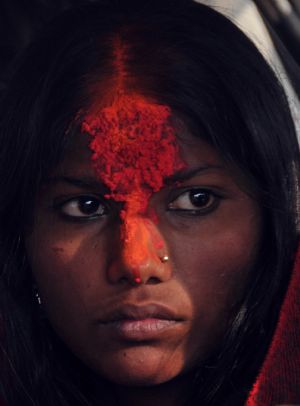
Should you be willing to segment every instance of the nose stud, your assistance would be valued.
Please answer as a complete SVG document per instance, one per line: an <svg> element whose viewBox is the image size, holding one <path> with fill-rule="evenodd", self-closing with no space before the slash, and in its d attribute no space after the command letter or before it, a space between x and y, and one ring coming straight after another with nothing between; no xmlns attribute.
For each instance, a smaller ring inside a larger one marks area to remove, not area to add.
<svg viewBox="0 0 300 406"><path fill-rule="evenodd" d="M164 257L160 257L161 262L164 263L168 262L169 260L169 256L167 255L162 256Z"/></svg>
<svg viewBox="0 0 300 406"><path fill-rule="evenodd" d="M138 276L133 279L134 284L138 285L142 283L142 278ZM162 256L164 257L159 257L160 261L163 263L165 263L169 261L169 256L167 255Z"/></svg>

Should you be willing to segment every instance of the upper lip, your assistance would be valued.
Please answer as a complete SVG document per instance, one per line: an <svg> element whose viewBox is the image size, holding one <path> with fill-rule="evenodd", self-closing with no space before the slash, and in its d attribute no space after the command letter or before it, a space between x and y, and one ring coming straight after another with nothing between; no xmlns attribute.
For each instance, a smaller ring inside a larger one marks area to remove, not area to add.
<svg viewBox="0 0 300 406"><path fill-rule="evenodd" d="M107 323L119 321L124 320L141 320L149 318L154 318L168 320L182 321L184 319L177 315L174 311L163 305L157 304L138 305L134 304L123 304L112 310L103 315L98 321L102 323Z"/></svg>

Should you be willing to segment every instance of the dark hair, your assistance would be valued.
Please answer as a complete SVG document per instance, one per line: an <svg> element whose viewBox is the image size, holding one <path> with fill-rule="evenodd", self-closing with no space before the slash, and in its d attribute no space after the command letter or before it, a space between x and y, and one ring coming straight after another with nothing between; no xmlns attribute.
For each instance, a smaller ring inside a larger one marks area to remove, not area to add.
<svg viewBox="0 0 300 406"><path fill-rule="evenodd" d="M297 140L286 97L273 72L248 38L226 18L209 8L189 0L123 0L119 1L100 1L68 11L52 24L27 51L14 74L1 106L0 197L0 259L1 369L0 392L8 405L72 406L93 404L93 373L81 364L61 343L39 311L35 302L33 284L23 240L24 230L29 227L36 196L42 181L62 157L68 141L67 131L79 111L87 107L94 96L92 89L104 90L103 85L114 79L113 42L117 36L126 47L127 87L166 105L188 126L194 135L204 139L220 151L224 158L238 167L251 185L251 191L263 209L263 236L255 269L237 313L218 353L195 372L194 389L190 396L190 404L213 405L242 404L252 384L272 335L280 306L289 278L297 241L296 220L296 192L298 180L299 156Z"/></svg>

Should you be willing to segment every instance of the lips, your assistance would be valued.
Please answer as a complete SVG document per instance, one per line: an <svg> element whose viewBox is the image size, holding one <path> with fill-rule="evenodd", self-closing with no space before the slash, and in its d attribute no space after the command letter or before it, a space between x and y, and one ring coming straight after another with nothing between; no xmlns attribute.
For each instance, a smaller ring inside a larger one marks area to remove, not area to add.
<svg viewBox="0 0 300 406"><path fill-rule="evenodd" d="M157 304L149 304L145 306L126 304L115 309L105 315L98 321L98 325L103 332L105 331L111 335L116 336L121 339L133 341L139 341L155 339L177 327L184 322L183 318L167 307Z"/></svg>
<svg viewBox="0 0 300 406"><path fill-rule="evenodd" d="M118 307L105 315L101 318L100 322L105 323L129 319L132 320L139 320L151 318L167 320L182 320L182 317L178 316L175 312L168 308L164 306L157 304L149 304L144 306L131 304L126 304Z"/></svg>

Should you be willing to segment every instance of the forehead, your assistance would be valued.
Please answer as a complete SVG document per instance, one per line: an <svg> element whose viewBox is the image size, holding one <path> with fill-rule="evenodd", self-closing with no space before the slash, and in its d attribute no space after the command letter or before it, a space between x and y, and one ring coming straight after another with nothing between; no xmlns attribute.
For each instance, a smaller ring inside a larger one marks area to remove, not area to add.
<svg viewBox="0 0 300 406"><path fill-rule="evenodd" d="M98 176L104 175L107 184L114 188L114 181L111 182L110 176L117 172L122 175L123 183L127 175L131 181L133 172L142 179L146 179L146 183L154 190L160 188L155 185L150 186L152 179L156 177L165 178L181 170L185 166L192 168L200 165L216 165L221 163L222 159L215 149L199 138L192 135L183 121L174 114L168 106L157 103L138 94L127 94L122 92L115 95L108 104L93 102L88 110L80 113L76 119L77 133L70 136L65 158L60 166L60 170L71 166L73 171L90 170L92 165Z"/></svg>
<svg viewBox="0 0 300 406"><path fill-rule="evenodd" d="M224 165L224 162L221 156L216 150L216 149L200 138L196 137L190 133L182 123L178 124L176 119L175 130L176 141L178 145L180 156L189 168L195 168L200 165L203 166ZM92 152L90 148L91 136L80 132L76 132L68 144L63 160L55 170L59 172L66 172L70 171L76 173L88 173L91 175L95 175L92 163ZM136 141L142 149L144 145L142 137Z"/></svg>

